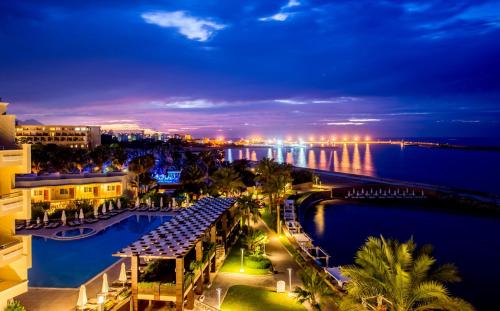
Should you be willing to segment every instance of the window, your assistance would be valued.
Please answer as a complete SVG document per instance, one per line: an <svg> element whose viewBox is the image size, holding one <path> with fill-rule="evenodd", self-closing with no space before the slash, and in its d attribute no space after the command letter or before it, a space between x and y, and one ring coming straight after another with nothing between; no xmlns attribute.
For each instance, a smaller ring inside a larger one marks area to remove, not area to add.
<svg viewBox="0 0 500 311"><path fill-rule="evenodd" d="M92 190L92 187L84 187L84 191L85 193L89 193L92 192L93 188Z"/></svg>
<svg viewBox="0 0 500 311"><path fill-rule="evenodd" d="M113 185L108 185L107 187L107 191L115 191L115 186Z"/></svg>
<svg viewBox="0 0 500 311"><path fill-rule="evenodd" d="M43 190L34 190L34 194L32 195L37 196L42 196L43 194Z"/></svg>
<svg viewBox="0 0 500 311"><path fill-rule="evenodd" d="M60 189L59 191L60 195L68 195L69 193L68 189Z"/></svg>

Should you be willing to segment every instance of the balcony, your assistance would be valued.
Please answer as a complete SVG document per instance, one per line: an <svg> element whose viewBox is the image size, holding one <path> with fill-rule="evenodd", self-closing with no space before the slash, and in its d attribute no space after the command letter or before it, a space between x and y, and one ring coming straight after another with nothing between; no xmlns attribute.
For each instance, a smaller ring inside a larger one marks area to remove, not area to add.
<svg viewBox="0 0 500 311"><path fill-rule="evenodd" d="M23 256L23 243L22 239L11 237L6 237L0 236L0 267L11 263L17 260Z"/></svg>
<svg viewBox="0 0 500 311"><path fill-rule="evenodd" d="M23 164L23 152L21 149L1 150L0 148L0 167L11 166L19 166Z"/></svg>
<svg viewBox="0 0 500 311"><path fill-rule="evenodd" d="M5 215L11 214L24 211L23 210L23 193L19 191L0 196L0 216Z"/></svg>

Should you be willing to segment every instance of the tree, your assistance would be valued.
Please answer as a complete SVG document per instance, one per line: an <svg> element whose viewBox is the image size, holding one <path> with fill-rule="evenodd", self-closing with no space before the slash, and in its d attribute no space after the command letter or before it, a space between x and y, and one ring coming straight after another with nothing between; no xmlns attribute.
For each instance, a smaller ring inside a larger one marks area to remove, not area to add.
<svg viewBox="0 0 500 311"><path fill-rule="evenodd" d="M231 165L236 172L241 176L242 181L246 187L251 187L255 186L255 175L250 169L250 161L246 159L238 159L240 160L235 160Z"/></svg>
<svg viewBox="0 0 500 311"><path fill-rule="evenodd" d="M331 295L331 290L325 282L325 276L321 276L316 270L310 267L306 267L302 272L301 270L300 276L302 283L302 287L296 287L294 290L297 300L301 303L308 302L314 310L321 310L321 298Z"/></svg>
<svg viewBox="0 0 500 311"><path fill-rule="evenodd" d="M238 173L234 169L230 168L220 168L213 174L211 178L213 183L213 186L216 192L221 192L227 196L236 192L240 190L244 186Z"/></svg>
<svg viewBox="0 0 500 311"><path fill-rule="evenodd" d="M254 223L256 223L260 215L258 202L254 199L253 200L252 195L241 195L237 200L238 205L243 215L247 222L247 226L250 227L250 220L253 220Z"/></svg>
<svg viewBox="0 0 500 311"><path fill-rule="evenodd" d="M340 306L341 310L376 310L399 311L424 311L431 310L464 311L475 310L472 306L463 300L450 296L444 283L461 281L455 265L447 264L439 267L435 267L436 260L432 257L432 247L427 245L418 249L412 239L400 244L397 240L387 240L381 236L380 238L370 237L356 254L355 264L341 268L341 272L350 279L347 288L347 294L342 300Z"/></svg>
<svg viewBox="0 0 500 311"><path fill-rule="evenodd" d="M155 161L154 156L150 155L145 155L143 156L139 156L131 160L128 166L129 171L135 175L134 182L138 190L138 194L142 192L141 186L141 182L150 183L151 180L149 171L154 167Z"/></svg>
<svg viewBox="0 0 500 311"><path fill-rule="evenodd" d="M255 255L256 254L260 254L263 249L264 246L268 241L267 235L261 230L249 230L247 234L243 237L243 243L248 250L249 250L251 254Z"/></svg>
<svg viewBox="0 0 500 311"><path fill-rule="evenodd" d="M9 302L7 306L4 309L4 311L26 311L25 307L18 301L14 300L10 302Z"/></svg>
<svg viewBox="0 0 500 311"><path fill-rule="evenodd" d="M181 170L180 180L183 186L184 191L191 194L198 195L203 191L206 191L207 185L206 187L205 179L206 175L196 164L192 164L185 167Z"/></svg>

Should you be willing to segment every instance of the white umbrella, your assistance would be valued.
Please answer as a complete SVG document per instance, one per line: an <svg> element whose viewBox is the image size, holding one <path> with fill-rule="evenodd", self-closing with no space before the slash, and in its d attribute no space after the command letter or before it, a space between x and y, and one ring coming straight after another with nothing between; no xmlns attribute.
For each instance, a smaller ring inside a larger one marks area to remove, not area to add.
<svg viewBox="0 0 500 311"><path fill-rule="evenodd" d="M106 207L105 202L102 207L102 213L103 215L106 214Z"/></svg>
<svg viewBox="0 0 500 311"><path fill-rule="evenodd" d="M160 200L160 208L163 208L163 197L161 197Z"/></svg>
<svg viewBox="0 0 500 311"><path fill-rule="evenodd" d="M84 213L82 207L80 210L79 216L80 220L82 220L83 222L84 217Z"/></svg>
<svg viewBox="0 0 500 311"><path fill-rule="evenodd" d="M81 285L80 288L77 304L77 308L78 307L82 309L83 309L87 303L87 296L86 289L85 285Z"/></svg>
<svg viewBox="0 0 500 311"><path fill-rule="evenodd" d="M44 223L48 223L49 219L48 218L47 210L46 212L45 210L43 220Z"/></svg>
<svg viewBox="0 0 500 311"><path fill-rule="evenodd" d="M109 288L108 281L107 273L104 273L103 276L102 287L101 291L102 293L107 294L109 292Z"/></svg>
<svg viewBox="0 0 500 311"><path fill-rule="evenodd" d="M37 217L36 222L38 224L40 224L40 217Z"/></svg>
<svg viewBox="0 0 500 311"><path fill-rule="evenodd" d="M113 210L113 205L112 201L109 202L109 206L108 210L111 211Z"/></svg>
<svg viewBox="0 0 500 311"><path fill-rule="evenodd" d="M127 281L127 279L125 263L122 263L121 266L120 272L119 276L118 281L123 283L124 285Z"/></svg>
<svg viewBox="0 0 500 311"><path fill-rule="evenodd" d="M177 207L177 203L175 198L174 197L172 204L174 209L175 208Z"/></svg>
<svg viewBox="0 0 500 311"><path fill-rule="evenodd" d="M137 209L140 205L140 201L138 197L136 200L135 207L137 207Z"/></svg>
<svg viewBox="0 0 500 311"><path fill-rule="evenodd" d="M62 225L66 225L66 221L67 221L65 210L63 210L62 213L61 218L61 222L64 224Z"/></svg>
<svg viewBox="0 0 500 311"><path fill-rule="evenodd" d="M121 209L121 201L119 198L117 201L117 208L120 209Z"/></svg>
<svg viewBox="0 0 500 311"><path fill-rule="evenodd" d="M94 208L94 217L97 218L98 218L98 208L96 205Z"/></svg>
<svg viewBox="0 0 500 311"><path fill-rule="evenodd" d="M75 213L74 218L77 219L78 219L78 212L75 211Z"/></svg>

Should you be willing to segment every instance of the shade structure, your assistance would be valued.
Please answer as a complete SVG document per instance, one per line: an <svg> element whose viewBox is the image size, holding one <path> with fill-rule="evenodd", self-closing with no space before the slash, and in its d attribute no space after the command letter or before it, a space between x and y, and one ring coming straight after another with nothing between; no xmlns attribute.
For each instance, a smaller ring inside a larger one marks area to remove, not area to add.
<svg viewBox="0 0 500 311"><path fill-rule="evenodd" d="M111 200L109 203L109 207L108 210L111 211L112 211L114 207L113 208L113 204Z"/></svg>
<svg viewBox="0 0 500 311"><path fill-rule="evenodd" d="M36 222L38 224L40 224L40 217L37 217Z"/></svg>
<svg viewBox="0 0 500 311"><path fill-rule="evenodd" d="M109 292L109 288L108 281L107 273L104 273L103 276L101 292L105 294L107 294Z"/></svg>
<svg viewBox="0 0 500 311"><path fill-rule="evenodd" d="M44 223L48 223L49 219L48 218L47 210L46 212L45 210L43 220Z"/></svg>
<svg viewBox="0 0 500 311"><path fill-rule="evenodd" d="M163 208L163 197L161 197L160 200L160 208Z"/></svg>
<svg viewBox="0 0 500 311"><path fill-rule="evenodd" d="M86 289L85 285L81 285L80 287L79 294L77 302L77 307L83 309L87 303L87 296Z"/></svg>
<svg viewBox="0 0 500 311"><path fill-rule="evenodd" d="M136 200L135 206L137 209L140 205L140 202L138 197Z"/></svg>
<svg viewBox="0 0 500 311"><path fill-rule="evenodd" d="M120 209L121 209L121 201L119 198L117 201L117 208Z"/></svg>
<svg viewBox="0 0 500 311"><path fill-rule="evenodd" d="M62 225L66 225L67 218L66 215L65 210L63 210L62 213L61 218L61 222L64 224Z"/></svg>
<svg viewBox="0 0 500 311"><path fill-rule="evenodd" d="M107 205L103 204L102 208L101 212L102 210L102 214L106 214L106 206Z"/></svg>
<svg viewBox="0 0 500 311"><path fill-rule="evenodd" d="M172 207L175 208L177 207L177 203L175 197L172 202Z"/></svg>
<svg viewBox="0 0 500 311"><path fill-rule="evenodd" d="M81 208L79 213L79 217L82 221L84 218L84 213L82 208Z"/></svg>
<svg viewBox="0 0 500 311"><path fill-rule="evenodd" d="M124 283L128 282L127 281L127 279L125 263L121 263L121 265L119 277L118 281Z"/></svg>
<svg viewBox="0 0 500 311"><path fill-rule="evenodd" d="M97 218L98 216L98 207L94 207L94 217Z"/></svg>
<svg viewBox="0 0 500 311"><path fill-rule="evenodd" d="M79 218L78 212L75 211L74 218L77 219Z"/></svg>

